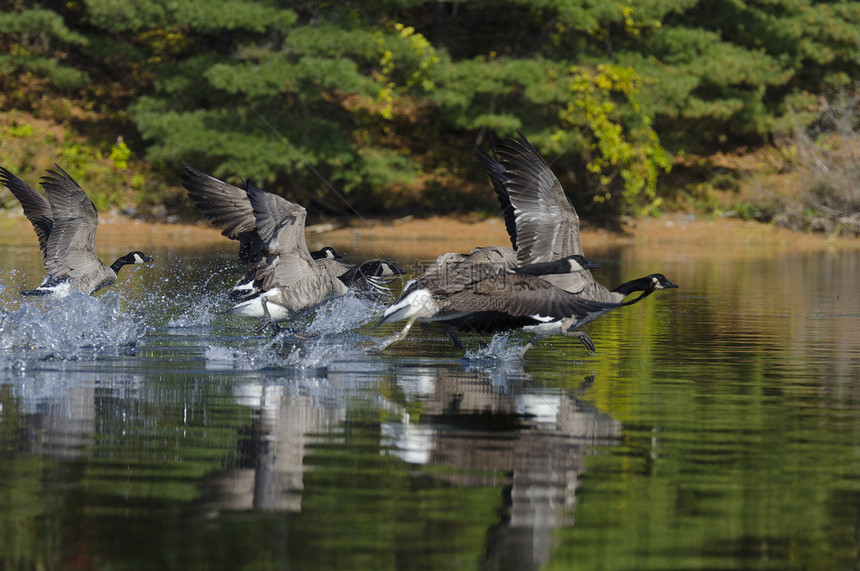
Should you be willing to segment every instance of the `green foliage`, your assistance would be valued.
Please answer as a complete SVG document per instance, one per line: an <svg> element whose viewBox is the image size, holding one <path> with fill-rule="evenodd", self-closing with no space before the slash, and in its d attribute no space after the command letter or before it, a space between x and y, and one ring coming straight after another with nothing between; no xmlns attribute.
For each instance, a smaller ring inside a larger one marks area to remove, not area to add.
<svg viewBox="0 0 860 571"><path fill-rule="evenodd" d="M109 148L100 148L75 135L70 129L50 129L41 124L25 123L26 117L23 113L11 112L0 114L0 148L3 158L2 166L35 187L44 170L56 163L63 167L79 184L98 208L103 209L137 199L136 193L130 191L130 187L140 189L142 183L134 184L133 175L125 172L133 153L121 137ZM10 195L5 203L0 202L0 207L18 206L17 201Z"/></svg>
<svg viewBox="0 0 860 571"><path fill-rule="evenodd" d="M108 158L111 160L115 168L120 169L124 169L128 168L128 161L132 155L131 151L124 141L120 138L112 147Z"/></svg>
<svg viewBox="0 0 860 571"><path fill-rule="evenodd" d="M646 214L660 206L657 178L671 167L673 153L705 153L762 141L786 126L788 114L809 124L819 111L814 94L847 87L860 70L860 13L856 3L780 0L764 3L646 0L579 1L559 0L497 0L439 5L411 0L379 0L363 3L291 3L289 8L260 0L173 1L87 0L58 7L44 2L0 16L0 79L14 96L21 70L47 80L58 90L82 89L104 109L125 109L142 138L144 156L171 171L184 159L221 176L259 180L288 194L298 189L323 201L333 186L361 200L365 210L385 208L449 185L451 178L471 177L462 183L486 186L486 180L470 160L469 145L489 130L506 136L521 128L566 178L578 181L572 192L576 205Z"/></svg>
<svg viewBox="0 0 860 571"><path fill-rule="evenodd" d="M760 213L756 205L750 202L739 202L734 205L734 209L738 217L744 220L754 220L759 217Z"/></svg>
<svg viewBox="0 0 860 571"><path fill-rule="evenodd" d="M31 72L49 78L54 86L61 91L70 91L85 86L87 79L87 73L66 65L58 58L53 56L68 46L85 46L88 41L84 35L68 28L61 15L51 10L36 8L14 12L0 13L0 55L0 69L0 81L14 81L22 71Z"/></svg>

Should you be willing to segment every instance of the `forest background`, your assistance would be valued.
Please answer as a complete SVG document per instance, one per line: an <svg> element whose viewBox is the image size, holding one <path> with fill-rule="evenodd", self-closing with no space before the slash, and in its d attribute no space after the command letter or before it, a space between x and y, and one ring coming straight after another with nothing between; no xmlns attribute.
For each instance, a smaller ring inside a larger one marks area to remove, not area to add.
<svg viewBox="0 0 860 571"><path fill-rule="evenodd" d="M801 0L512 0L309 2L233 0L2 0L0 14L0 164L32 183L55 161L74 176L100 208L117 206L134 215L187 217L189 209L178 179L183 160L229 182L251 181L327 216L499 212L491 188L472 152L475 143L490 148L495 137L524 132L555 170L577 209L588 218L607 221L674 210L736 215L831 232L860 233L860 150L857 77L860 69L860 3ZM1 191L0 208L17 206L7 191Z"/></svg>

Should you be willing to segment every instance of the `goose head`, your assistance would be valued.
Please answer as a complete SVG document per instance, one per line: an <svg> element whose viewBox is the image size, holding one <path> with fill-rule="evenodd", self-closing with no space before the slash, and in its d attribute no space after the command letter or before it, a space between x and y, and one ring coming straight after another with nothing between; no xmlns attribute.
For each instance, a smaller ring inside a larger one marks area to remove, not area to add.
<svg viewBox="0 0 860 571"><path fill-rule="evenodd" d="M600 267L598 263L594 262L582 255L577 254L565 257L560 259L559 262L564 261L568 263L568 269L567 273L571 273L578 272Z"/></svg>
<svg viewBox="0 0 860 571"><path fill-rule="evenodd" d="M339 254L331 247L327 246L317 251L311 252L312 258L316 260L323 259L338 259L343 257Z"/></svg>
<svg viewBox="0 0 860 571"><path fill-rule="evenodd" d="M655 273L645 277L651 280L650 288L655 290L659 289L678 288L679 286L667 279L664 275L659 273Z"/></svg>
<svg viewBox="0 0 860 571"><path fill-rule="evenodd" d="M404 270L389 260L377 260L369 263L370 265L367 272L368 273L375 276L392 276L405 274Z"/></svg>
<svg viewBox="0 0 860 571"><path fill-rule="evenodd" d="M125 265L141 264L151 262L152 262L154 258L140 251L133 251L121 257L111 264L111 269L116 273Z"/></svg>

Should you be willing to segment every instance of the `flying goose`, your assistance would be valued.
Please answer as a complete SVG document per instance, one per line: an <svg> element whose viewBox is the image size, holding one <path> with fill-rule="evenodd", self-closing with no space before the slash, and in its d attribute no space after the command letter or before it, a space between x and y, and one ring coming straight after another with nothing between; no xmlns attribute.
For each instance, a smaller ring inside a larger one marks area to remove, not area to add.
<svg viewBox="0 0 860 571"><path fill-rule="evenodd" d="M241 300L258 294L257 274L259 264L265 264L267 253L259 234L257 220L247 191L248 183L241 188L220 180L183 163L184 169L182 181L193 204L215 226L222 229L222 235L239 242L239 259L250 267L227 294L232 300ZM389 260L374 260L355 266L340 262L341 255L331 247L327 246L310 254L316 264L336 277L340 277L348 287L361 291L385 292L391 277L405 272ZM304 223L302 223L302 237L304 232Z"/></svg>
<svg viewBox="0 0 860 571"><path fill-rule="evenodd" d="M484 163L495 186L503 185L505 190L496 189L497 194L507 196L513 211L516 241L516 265L532 264L543 261L548 261L575 254L583 254L579 228L579 217L567 198L560 183L547 164L522 133L518 132L521 140L510 138L502 140L496 147L498 161L481 149ZM629 293L643 290L635 288L661 274L654 274L633 280L610 290L595 280L589 270L575 275L576 279L571 280L569 275L550 275L545 278L556 286L591 300L609 302L621 302ZM494 174L501 168L505 168L504 177ZM678 286L674 284L659 289Z"/></svg>
<svg viewBox="0 0 860 571"><path fill-rule="evenodd" d="M430 322L441 322L459 329L486 333L500 331L573 317L584 318L592 312L607 311L618 305L582 299L551 284L542 277L548 274L568 275L582 272L597 265L581 255L573 255L554 262L533 264L509 270L494 264L467 264L441 270L434 274L426 274L410 283L395 303L386 309L378 324L407 320L402 330L379 343L376 348L381 351L393 343L404 338L415 321Z"/></svg>
<svg viewBox="0 0 860 571"><path fill-rule="evenodd" d="M306 212L304 208L277 195L245 184L243 189L215 178L184 164L183 184L196 207L227 237L239 241L239 259L252 267L228 294L236 303L229 313L262 319L256 329L260 332L268 323L284 321L297 313L334 297L344 295L350 287L359 290L383 290L393 275L404 272L392 262L375 260L353 267L336 261L339 256L332 248L326 247L312 255L307 246L304 233Z"/></svg>
<svg viewBox="0 0 860 571"><path fill-rule="evenodd" d="M522 132L518 132L519 139L505 138L496 145L494 157L479 147L474 154L487 170L506 217L506 223L515 251L505 252L504 262L509 267L557 259L561 257L583 253L579 227L579 218L556 176ZM636 299L640 300L656 290L679 287L660 274L654 274L628 281L610 290L595 280L590 270L573 274L551 274L543 277L550 283L582 298L606 303L620 303L631 293L649 291ZM569 333L603 315L605 311L591 313L583 319L568 320L566 329ZM593 344L585 333L577 333L586 347L593 351Z"/></svg>
<svg viewBox="0 0 860 571"><path fill-rule="evenodd" d="M0 180L20 202L26 216L33 225L38 238L47 275L41 284L34 289L23 291L22 295L68 295L74 293L92 294L116 281L118 272L124 265L151 262L153 258L139 251L133 251L119 258L109 266L100 261L96 254L95 237L98 221L98 214L95 206L68 173L55 164L53 170L47 170L40 181L48 199L6 169L0 166Z"/></svg>
<svg viewBox="0 0 860 571"><path fill-rule="evenodd" d="M468 254L448 253L438 257L428 270L434 271L442 264L452 265L458 263L475 264L492 263L510 269L520 266L554 260L583 253L579 232L579 218L558 180L522 132L518 131L521 140L507 138L498 142L490 153L476 144L473 154L487 171L501 208L511 247L499 246L477 247Z"/></svg>
<svg viewBox="0 0 860 571"><path fill-rule="evenodd" d="M299 312L332 298L344 295L348 291L347 284L314 262L307 247L304 234L306 212L304 208L277 195L246 184L246 190L256 221L258 234L267 255L257 264L255 282L259 292L234 306L230 312L237 315L262 318L256 330L261 331L268 323L284 321Z"/></svg>
<svg viewBox="0 0 860 571"><path fill-rule="evenodd" d="M251 265L249 269L243 277L239 279L227 293L227 297L233 301L241 301L246 299L259 293L259 284L256 279L257 269L257 263ZM335 261L342 257L332 247L326 246L319 250L310 252L311 257L317 264L335 274L332 270L336 269L341 271L339 266L343 266L347 269L351 266ZM328 265L329 262L334 265Z"/></svg>
<svg viewBox="0 0 860 571"><path fill-rule="evenodd" d="M438 257L418 280L431 279L441 273L464 273L469 266L489 264L509 270L583 255L578 216L553 172L521 131L518 139L506 138L498 142L491 154L477 145L474 154L487 171L500 204L512 247L480 247L467 254L446 253ZM637 302L656 290L679 287L660 274L653 274L624 283L611 290L597 282L587 267L576 272L550 271L540 277L556 287L581 299L609 304L601 309L549 320L553 328L536 323L525 324L521 316L512 321L535 330L535 341L540 331L563 327L563 334L579 338L590 352L596 349L586 333L574 331L616 307ZM480 313L450 317L446 321L457 329L484 332L492 330L490 323L504 323L506 318L498 312ZM637 291L643 294L628 303L623 301L628 295Z"/></svg>
<svg viewBox="0 0 860 571"><path fill-rule="evenodd" d="M679 287L658 272L647 276L626 282L610 292L612 299L595 300L578 295L558 286L552 285L572 298L591 302L596 305L583 312L566 315L560 313L544 316L519 316L499 310L476 312L461 316L455 316L446 320L447 324L459 330L480 333L493 333L520 327L533 334L523 350L523 354L536 342L542 338L551 335L560 335L578 338L590 353L594 353L597 347L586 333L577 329L618 307L631 305L640 301L655 291ZM566 278L569 274L543 268L539 277L548 284ZM550 269L566 259L528 266L513 271L519 271L530 268L540 268L545 265ZM625 302L627 296L640 291L640 295Z"/></svg>

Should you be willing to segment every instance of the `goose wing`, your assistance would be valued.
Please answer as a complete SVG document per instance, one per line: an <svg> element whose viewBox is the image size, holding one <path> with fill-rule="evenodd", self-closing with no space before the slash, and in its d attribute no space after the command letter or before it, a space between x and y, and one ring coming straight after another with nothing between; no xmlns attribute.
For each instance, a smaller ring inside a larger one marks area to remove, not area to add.
<svg viewBox="0 0 860 571"><path fill-rule="evenodd" d="M95 248L95 236L98 223L98 214L95 206L76 182L62 168L55 164L53 170L49 169L40 181L51 205L54 218L53 226L47 240L45 262L47 273L55 278L63 276L80 277L99 271L102 264L97 256Z"/></svg>
<svg viewBox="0 0 860 571"><path fill-rule="evenodd" d="M507 179L505 185L515 213L518 239L518 264L522 265L555 259L568 255L583 253L579 232L579 218L557 178L547 164L523 134L519 132L520 140L509 138L502 141L496 149L500 162L505 166Z"/></svg>
<svg viewBox="0 0 860 571"><path fill-rule="evenodd" d="M340 277L356 267L330 258L314 259L315 264L319 267L325 270L335 277Z"/></svg>
<svg viewBox="0 0 860 571"><path fill-rule="evenodd" d="M262 280L262 287L264 291L278 290L278 294L273 300L282 305L291 311L298 311L319 303L332 296L345 294L347 289L343 283L326 272L304 257L287 253L279 255L275 263L267 264L261 267L257 277Z"/></svg>
<svg viewBox="0 0 860 571"><path fill-rule="evenodd" d="M47 199L22 180L3 167L0 167L0 182L8 188L21 204L25 215L33 226L38 238L43 260L45 259L48 239L52 229L54 221L51 205Z"/></svg>
<svg viewBox="0 0 860 571"><path fill-rule="evenodd" d="M258 261L262 255L262 243L257 232L256 221L252 207L245 190L211 176L183 163L184 171L182 181L194 206L215 226L222 229L223 235L240 243L239 257L242 262L252 263Z"/></svg>
<svg viewBox="0 0 860 571"><path fill-rule="evenodd" d="M291 202L276 194L248 185L245 190L251 204L256 222L257 231L263 244L270 252L282 254L286 253L295 255L308 262L308 266L314 266L312 257L306 243L304 230L307 211L300 205Z"/></svg>
<svg viewBox="0 0 860 571"><path fill-rule="evenodd" d="M266 259L258 264L257 278L262 284L262 289L268 291L277 288L279 292L277 302L291 310L296 311L321 302L333 295L341 295L346 292L346 286L313 260L307 246L304 233L306 212L304 208L273 193L248 185L246 191L255 215L258 233L269 254Z"/></svg>
<svg viewBox="0 0 860 571"><path fill-rule="evenodd" d="M473 154L484 167L491 181L501 207L506 227L513 248L517 250L517 227L514 207L511 203L506 186L507 179L505 166L498 161L494 149L492 155L476 144Z"/></svg>
<svg viewBox="0 0 860 571"><path fill-rule="evenodd" d="M456 316L449 322L456 327L481 332L495 331L534 323L540 317L551 319L574 316L584 316L591 312L608 310L619 304L587 300L555 287L545 280L535 277L505 272L479 282L473 286L447 298L444 303L444 310ZM471 312L463 317L462 312Z"/></svg>

